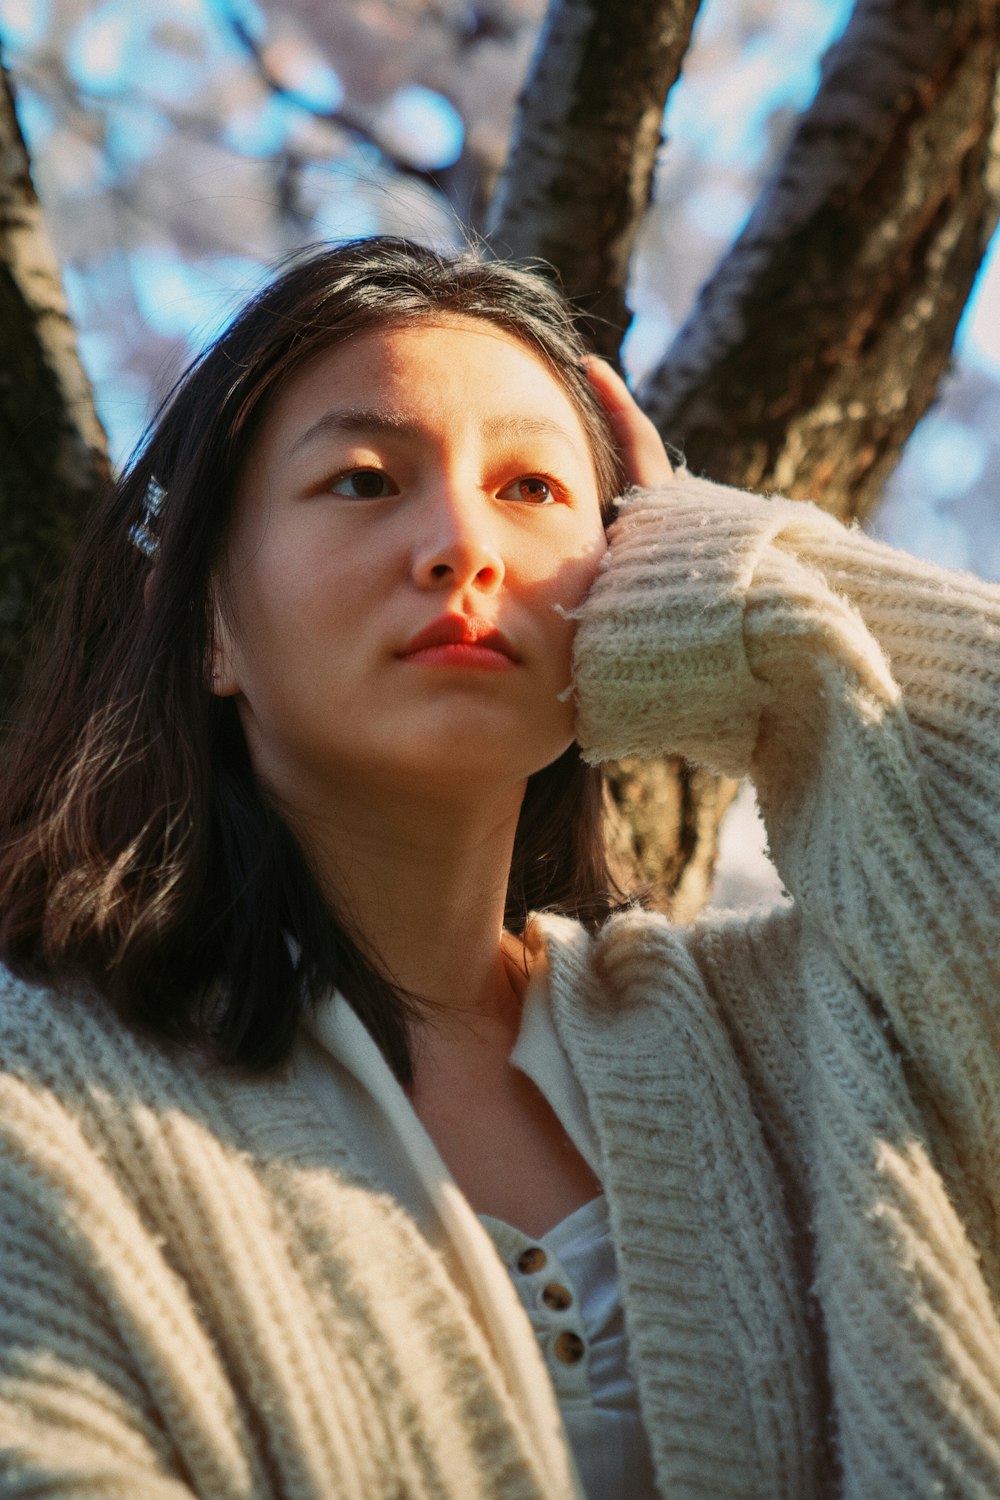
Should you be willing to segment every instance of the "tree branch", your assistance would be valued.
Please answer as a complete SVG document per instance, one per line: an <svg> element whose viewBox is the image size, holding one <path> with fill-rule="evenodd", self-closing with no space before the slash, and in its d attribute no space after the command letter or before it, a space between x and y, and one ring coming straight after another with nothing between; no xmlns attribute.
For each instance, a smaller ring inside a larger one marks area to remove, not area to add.
<svg viewBox="0 0 1000 1500"><path fill-rule="evenodd" d="M680 70L700 0L553 0L521 95L511 150L487 217L487 234L497 254L519 258L540 257L554 265L569 296L590 320L596 349L614 359L629 320L625 296L628 267L636 233L649 199L666 98Z"/></svg>
<svg viewBox="0 0 1000 1500"><path fill-rule="evenodd" d="M5 709L18 683L31 632L33 612L65 566L85 514L108 475L106 444L79 358L54 254L46 236L5 69L0 59L0 418L0 705Z"/></svg>
<svg viewBox="0 0 1000 1500"><path fill-rule="evenodd" d="M665 435L684 448L690 467L722 481L815 498L841 516L860 517L873 504L906 439L931 402L948 364L954 333L1000 208L1000 173L990 151L997 127L996 94L1000 44L1000 9L995 0L861 0L845 33L824 59L822 84L745 229L701 294L696 308L642 392L643 403Z"/></svg>
<svg viewBox="0 0 1000 1500"><path fill-rule="evenodd" d="M381 165L401 175L421 181L444 195L440 184L441 172L422 168L389 149L370 126L343 106L328 110L318 108L294 88L281 80L268 63L264 49L237 13L227 9L226 20L233 35L240 44L256 71L261 82L270 93L295 104L314 119L339 131L355 144L367 147L376 153Z"/></svg>

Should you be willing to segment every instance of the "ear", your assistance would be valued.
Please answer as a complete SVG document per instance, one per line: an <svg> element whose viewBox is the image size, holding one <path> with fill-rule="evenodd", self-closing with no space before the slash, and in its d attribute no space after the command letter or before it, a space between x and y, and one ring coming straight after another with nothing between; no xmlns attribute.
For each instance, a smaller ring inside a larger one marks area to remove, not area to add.
<svg viewBox="0 0 1000 1500"><path fill-rule="evenodd" d="M238 659L232 628L220 603L218 582L214 577L210 585L212 610L212 638L209 658L206 664L207 686L214 695L221 697L236 696L241 690L237 663Z"/></svg>

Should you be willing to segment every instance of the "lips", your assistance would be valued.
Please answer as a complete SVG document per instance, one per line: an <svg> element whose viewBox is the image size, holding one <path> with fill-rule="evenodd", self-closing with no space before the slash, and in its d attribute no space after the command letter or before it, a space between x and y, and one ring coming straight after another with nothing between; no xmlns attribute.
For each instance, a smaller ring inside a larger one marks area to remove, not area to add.
<svg viewBox="0 0 1000 1500"><path fill-rule="evenodd" d="M397 654L402 658L410 657L442 647L471 647L484 652L494 652L516 664L519 658L508 640L491 622L475 616L447 615L433 622L409 641Z"/></svg>

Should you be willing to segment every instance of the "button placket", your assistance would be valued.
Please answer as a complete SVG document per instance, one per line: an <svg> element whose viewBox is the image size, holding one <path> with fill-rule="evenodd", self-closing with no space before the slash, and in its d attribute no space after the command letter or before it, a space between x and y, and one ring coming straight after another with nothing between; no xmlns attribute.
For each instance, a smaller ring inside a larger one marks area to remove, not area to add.
<svg viewBox="0 0 1000 1500"><path fill-rule="evenodd" d="M590 1403L589 1367L587 1346L578 1303L570 1279L555 1254L541 1245L528 1242L508 1261L509 1270L533 1325L560 1399L575 1399Z"/></svg>

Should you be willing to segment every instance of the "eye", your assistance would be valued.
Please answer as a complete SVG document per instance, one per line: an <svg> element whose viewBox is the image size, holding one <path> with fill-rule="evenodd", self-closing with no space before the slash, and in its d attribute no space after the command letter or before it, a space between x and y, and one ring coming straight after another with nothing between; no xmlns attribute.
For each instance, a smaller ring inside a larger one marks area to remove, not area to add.
<svg viewBox="0 0 1000 1500"><path fill-rule="evenodd" d="M499 492L499 498L517 500L528 504L540 506L553 502L557 498L554 485L551 481L541 475L525 475L515 480Z"/></svg>
<svg viewBox="0 0 1000 1500"><path fill-rule="evenodd" d="M380 470L372 468L359 468L344 472L333 479L326 488L331 493L357 499L375 499L398 493L398 488L388 475Z"/></svg>

